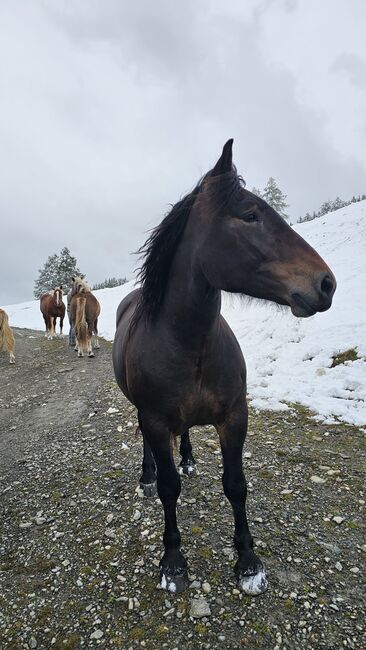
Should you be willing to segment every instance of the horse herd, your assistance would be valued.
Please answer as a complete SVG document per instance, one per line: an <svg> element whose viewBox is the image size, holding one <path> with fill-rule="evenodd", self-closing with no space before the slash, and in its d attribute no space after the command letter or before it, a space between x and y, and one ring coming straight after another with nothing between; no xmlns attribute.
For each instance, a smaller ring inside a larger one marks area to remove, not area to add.
<svg viewBox="0 0 366 650"><path fill-rule="evenodd" d="M123 393L136 408L143 441L143 459L140 485L146 497L158 493L164 509L165 525L163 538L164 553L160 562L160 583L162 588L176 594L189 586L187 562L181 550L181 536L177 525L176 506L182 485L173 456L173 439L181 435L181 471L192 475L196 466L188 433L191 426L211 424L216 428L220 441L223 463L223 489L232 507L235 527L234 542L238 557L234 570L240 589L248 595L262 594L267 588L268 582L264 566L254 550L245 509L247 490L242 463L242 452L247 430L246 369L241 349L232 331L221 315L221 290L266 300L288 307L295 317L307 317L330 308L336 287L334 275L318 253L297 234L276 211L263 200L247 190L232 161L232 140L228 140L215 166L203 177L194 190L178 202L151 235L140 251L144 258L140 273L141 286L130 293L121 303L117 312L117 326L113 349L113 362L116 379ZM70 322L75 331L78 354L92 356L91 337L97 334L98 302L82 279L74 278L70 305ZM42 301L47 304L46 335L52 337L55 327L55 319L59 316L61 332L65 308L62 302L62 288L58 287Z"/></svg>
<svg viewBox="0 0 366 650"><path fill-rule="evenodd" d="M73 276L71 288L67 296L70 331L75 342L75 350L80 358L86 353L88 357L94 357L92 345L92 337L95 336L93 348L99 349L98 332L98 319L100 312L100 305L83 278ZM56 335L56 323L59 318L59 336L62 337L63 323L66 309L63 300L63 287L59 286L42 295L40 299L40 309L44 319L46 329L45 336L49 341ZM15 364L15 339L9 323L8 316L4 310L0 309L0 349L9 353L9 364Z"/></svg>
<svg viewBox="0 0 366 650"><path fill-rule="evenodd" d="M100 312L100 305L98 301L83 278L73 276L71 289L67 295L67 299L70 327L75 339L75 349L80 357L84 356L84 352L90 357L94 357L92 346L92 337L95 336L94 349L99 348L98 335L98 319ZM65 305L63 301L63 291L62 286L55 288L48 293L41 296L40 301L40 308L45 322L46 330L45 336L51 340L56 334L56 323L58 317L61 337L65 313Z"/></svg>

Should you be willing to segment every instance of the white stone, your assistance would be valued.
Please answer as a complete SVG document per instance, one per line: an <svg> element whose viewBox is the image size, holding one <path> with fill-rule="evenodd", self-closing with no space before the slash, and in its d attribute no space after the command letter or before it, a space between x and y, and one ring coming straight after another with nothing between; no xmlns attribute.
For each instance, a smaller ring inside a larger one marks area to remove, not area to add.
<svg viewBox="0 0 366 650"><path fill-rule="evenodd" d="M340 516L335 516L331 519L333 519L333 521L339 525L344 521L344 520L345 519Z"/></svg>
<svg viewBox="0 0 366 650"><path fill-rule="evenodd" d="M141 512L139 510L135 510L135 511L133 515L133 521L139 521L141 517Z"/></svg>
<svg viewBox="0 0 366 650"><path fill-rule="evenodd" d="M211 587L209 583L208 582L204 582L202 585L202 588L203 592L207 594L211 592Z"/></svg>
<svg viewBox="0 0 366 650"><path fill-rule="evenodd" d="M317 484L322 484L326 482L326 479L323 478L316 475L312 475L310 478L311 481Z"/></svg>
<svg viewBox="0 0 366 650"><path fill-rule="evenodd" d="M198 599L194 599L191 601L190 616L194 618L201 618L206 617L211 615L210 607L208 603L205 598L199 597Z"/></svg>
<svg viewBox="0 0 366 650"><path fill-rule="evenodd" d="M97 629L90 635L90 639L95 639L97 640L102 638L103 636L103 631L99 629Z"/></svg>

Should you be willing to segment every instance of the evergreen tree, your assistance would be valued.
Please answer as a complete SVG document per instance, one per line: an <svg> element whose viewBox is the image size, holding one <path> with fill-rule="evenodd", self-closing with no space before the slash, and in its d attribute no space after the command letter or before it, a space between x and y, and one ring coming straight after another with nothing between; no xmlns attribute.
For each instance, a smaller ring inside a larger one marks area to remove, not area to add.
<svg viewBox="0 0 366 650"><path fill-rule="evenodd" d="M274 209L285 219L289 218L285 210L289 207L286 201L287 197L280 189L277 184L274 178L270 177L263 191L262 198Z"/></svg>
<svg viewBox="0 0 366 650"><path fill-rule="evenodd" d="M42 294L46 293L55 287L62 285L64 292L67 292L71 287L71 278L75 275L80 275L80 271L77 266L77 259L71 255L68 248L64 247L60 252L60 254L54 254L48 257L42 269L39 270L39 275L34 284L34 296L37 300Z"/></svg>

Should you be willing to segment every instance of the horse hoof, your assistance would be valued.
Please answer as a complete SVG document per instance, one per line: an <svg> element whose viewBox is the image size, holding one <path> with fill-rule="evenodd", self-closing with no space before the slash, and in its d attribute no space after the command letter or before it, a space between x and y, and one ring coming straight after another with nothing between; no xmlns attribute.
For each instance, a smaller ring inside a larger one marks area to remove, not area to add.
<svg viewBox="0 0 366 650"><path fill-rule="evenodd" d="M78 352L78 355L76 355L80 358L83 357L83 353L82 352Z"/></svg>
<svg viewBox="0 0 366 650"><path fill-rule="evenodd" d="M100 345L98 344L96 344L92 347L95 349L100 349Z"/></svg>
<svg viewBox="0 0 366 650"><path fill-rule="evenodd" d="M179 473L187 476L190 477L194 476L196 473L196 466L194 463L190 464L183 464L181 463L179 467Z"/></svg>
<svg viewBox="0 0 366 650"><path fill-rule="evenodd" d="M170 575L162 570L160 576L160 587L168 592L177 594L182 592L189 587L189 582L187 569L184 569L183 571L176 574Z"/></svg>
<svg viewBox="0 0 366 650"><path fill-rule="evenodd" d="M238 584L241 590L247 595L252 596L256 596L261 594L268 590L268 581L264 567L262 566L257 573L249 573L242 572L239 576L238 580Z"/></svg>
<svg viewBox="0 0 366 650"><path fill-rule="evenodd" d="M140 481L140 486L143 491L143 495L148 498L157 496L157 485L156 480L155 482L147 484L141 483Z"/></svg>
<svg viewBox="0 0 366 650"><path fill-rule="evenodd" d="M88 355L89 359L90 358L96 357L95 356L93 352L89 352Z"/></svg>
<svg viewBox="0 0 366 650"><path fill-rule="evenodd" d="M15 359L10 359L9 363L11 364L15 364Z"/></svg>

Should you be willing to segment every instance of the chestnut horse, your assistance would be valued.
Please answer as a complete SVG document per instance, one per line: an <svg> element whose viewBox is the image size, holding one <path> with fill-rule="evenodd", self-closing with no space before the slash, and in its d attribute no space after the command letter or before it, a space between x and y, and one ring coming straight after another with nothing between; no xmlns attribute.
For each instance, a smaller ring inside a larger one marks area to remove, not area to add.
<svg viewBox="0 0 366 650"><path fill-rule="evenodd" d="M76 349L79 357L83 357L85 351L88 357L95 357L92 348L92 335L94 334L96 338L94 345L94 350L99 348L97 323L98 325L98 317L100 313L100 305L98 301L92 293L87 283L81 277L72 277L73 282L71 291L72 295L70 305L70 320L75 332L76 342Z"/></svg>
<svg viewBox="0 0 366 650"><path fill-rule="evenodd" d="M239 343L220 313L221 290L255 297L288 306L295 317L307 317L329 309L336 286L335 278L323 259L293 230L279 214L262 199L247 191L232 162L232 140L228 140L214 168L206 174L193 191L176 204L140 250L146 256L140 271L141 288L132 291L120 304L117 313L117 328L113 349L114 368L117 381L124 394L137 408L139 424L144 440L143 472L140 483L151 494L157 471L157 490L164 509L165 527L163 538L165 550L160 563L160 586L171 592L180 592L188 586L187 563L180 550L181 538L176 519L176 505L181 489L180 477L174 463L172 437L183 434L187 443L188 429L194 425L214 425L219 436L223 461L223 489L233 509L235 528L234 543L239 556L234 569L240 588L248 595L264 593L268 585L264 566L253 550L253 539L248 526L245 506L247 490L242 464L242 452L247 430L246 367Z"/></svg>
<svg viewBox="0 0 366 650"><path fill-rule="evenodd" d="M62 285L41 296L40 301L40 309L43 315L46 327L45 335L50 341L56 334L56 324L57 318L59 318L60 336L62 337L63 322L65 314L65 305L63 301L63 294Z"/></svg>
<svg viewBox="0 0 366 650"><path fill-rule="evenodd" d="M0 351L4 351L9 353L10 358L9 359L10 364L15 364L15 341L13 333L9 325L8 320L8 315L4 310L0 309Z"/></svg>

